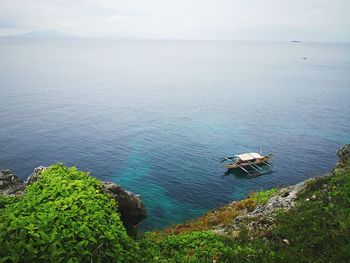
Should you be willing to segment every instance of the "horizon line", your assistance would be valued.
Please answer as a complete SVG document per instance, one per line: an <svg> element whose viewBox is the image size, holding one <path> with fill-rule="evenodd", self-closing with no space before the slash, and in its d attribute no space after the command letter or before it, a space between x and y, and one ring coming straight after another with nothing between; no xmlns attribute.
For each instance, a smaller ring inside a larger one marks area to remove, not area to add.
<svg viewBox="0 0 350 263"><path fill-rule="evenodd" d="M50 33L47 35L31 35L32 32L34 34L40 31L31 31L29 32L16 34L4 35L0 34L0 38L17 38L38 39L42 38L43 39L99 39L129 41L190 41L196 41L200 42L203 41L210 42L208 41L219 42L287 42L296 44L309 43L325 43L346 44L350 44L350 41L339 41L311 40L293 39L285 40L287 39L281 40L270 40L266 39L262 40L246 39L206 39L172 38L156 38L148 37L150 38L144 37L129 37L107 36L85 36L73 35L61 32L52 31L46 33ZM57 35L49 35L51 33Z"/></svg>

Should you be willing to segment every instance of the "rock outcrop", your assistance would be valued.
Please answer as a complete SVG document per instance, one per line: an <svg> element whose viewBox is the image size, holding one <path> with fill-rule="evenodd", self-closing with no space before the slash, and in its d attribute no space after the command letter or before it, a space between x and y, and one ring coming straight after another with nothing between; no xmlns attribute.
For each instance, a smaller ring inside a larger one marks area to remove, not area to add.
<svg viewBox="0 0 350 263"><path fill-rule="evenodd" d="M119 211L121 215L121 219L126 227L137 226L141 221L147 217L145 207L139 196L125 190L120 186L113 183L107 182L102 182L101 187L101 191L109 195L117 201ZM0 194L9 195L20 195L25 194L25 187L35 182L40 179L40 175L47 167L41 166L34 169L34 170L25 182L20 181L18 177L14 173L9 170L0 171Z"/></svg>
<svg viewBox="0 0 350 263"><path fill-rule="evenodd" d="M25 184L19 180L15 173L7 169L7 170L0 171L0 193L4 194L5 195L18 195L23 193L25 189Z"/></svg>
<svg viewBox="0 0 350 263"><path fill-rule="evenodd" d="M259 205L252 211L243 210L240 215L233 219L232 224L223 228L219 227L215 229L217 233L225 234L229 234L234 236L239 234L240 229L244 226L246 227L251 235L256 235L262 234L266 237L272 229L275 223L276 212L280 209L286 211L290 209L295 206L295 201L300 193L307 189L308 184L317 179L316 178L312 178L297 184L283 188L279 189L277 195L271 197L267 203L263 205Z"/></svg>
<svg viewBox="0 0 350 263"><path fill-rule="evenodd" d="M120 186L113 183L107 182L103 182L101 188L102 192L108 194L112 197L117 201L119 210L121 215L121 219L126 227L133 226L138 224L147 217L147 213L144 205L141 200L139 196L132 193L128 191L126 191Z"/></svg>
<svg viewBox="0 0 350 263"><path fill-rule="evenodd" d="M337 164L337 168L341 168L346 166L349 165L350 159L350 144L345 144L342 148L337 151L337 155L340 159Z"/></svg>
<svg viewBox="0 0 350 263"><path fill-rule="evenodd" d="M300 193L304 191L309 183L316 178L312 178L297 184L283 188L279 189L277 195L271 197L267 203L263 205L257 205L253 211L243 210L239 216L235 217L231 225L222 227L222 226L216 227L215 232L222 234L227 234L235 236L238 235L242 226L245 226L248 230L250 234L262 233L267 236L269 232L273 228L275 221L276 211L279 209L288 210L295 206L295 201ZM231 204L234 205L236 201L235 201Z"/></svg>
<svg viewBox="0 0 350 263"><path fill-rule="evenodd" d="M41 173L46 169L47 169L47 167L41 166L38 167L33 169L32 175L31 173L25 182L27 186L28 185L29 185L33 183L38 180Z"/></svg>

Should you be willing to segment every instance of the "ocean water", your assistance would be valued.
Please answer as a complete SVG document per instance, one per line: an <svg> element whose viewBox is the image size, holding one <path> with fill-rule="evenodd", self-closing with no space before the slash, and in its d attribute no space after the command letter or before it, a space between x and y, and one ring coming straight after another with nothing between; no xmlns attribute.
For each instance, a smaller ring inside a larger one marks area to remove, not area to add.
<svg viewBox="0 0 350 263"><path fill-rule="evenodd" d="M292 184L327 171L333 167L337 159L335 152L342 144L350 142L350 44L269 42L192 41L152 41L89 39L0 38L0 169L11 168L24 180L36 166L61 162L90 172L93 176L120 184L128 190L141 195L150 216L143 222L143 229L158 228L201 215L204 211L243 197L251 191ZM218 160L222 157L236 153L258 151L262 145L265 152L273 152L274 172L250 179L238 174L225 175L226 171Z"/></svg>

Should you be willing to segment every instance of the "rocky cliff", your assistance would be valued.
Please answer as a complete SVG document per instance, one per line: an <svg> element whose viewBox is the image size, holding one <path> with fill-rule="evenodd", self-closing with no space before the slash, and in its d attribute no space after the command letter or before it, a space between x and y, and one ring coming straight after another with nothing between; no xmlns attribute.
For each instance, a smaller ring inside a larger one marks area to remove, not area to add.
<svg viewBox="0 0 350 263"><path fill-rule="evenodd" d="M26 185L22 182L19 179L13 172L7 169L8 170L4 170L0 171L0 193L4 194L5 195L18 195L23 194Z"/></svg>
<svg viewBox="0 0 350 263"><path fill-rule="evenodd" d="M336 168L342 168L348 166L350 161L350 144L347 144L342 147L342 148L337 151L337 155L339 158L339 160L336 166Z"/></svg>

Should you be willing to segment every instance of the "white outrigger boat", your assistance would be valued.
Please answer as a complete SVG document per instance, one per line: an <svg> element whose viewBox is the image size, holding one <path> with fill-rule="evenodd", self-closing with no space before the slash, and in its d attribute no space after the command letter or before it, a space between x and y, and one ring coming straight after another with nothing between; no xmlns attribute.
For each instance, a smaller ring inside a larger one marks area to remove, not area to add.
<svg viewBox="0 0 350 263"><path fill-rule="evenodd" d="M261 174L263 170L261 166L263 165L272 168L272 165L268 162L269 160L272 156L272 154L264 155L261 153L250 152L252 153L246 153L235 155L231 157L226 157L221 160L223 162L227 161L229 162L225 164L225 168L230 169L228 170L240 169L247 173L249 175L257 174Z"/></svg>

